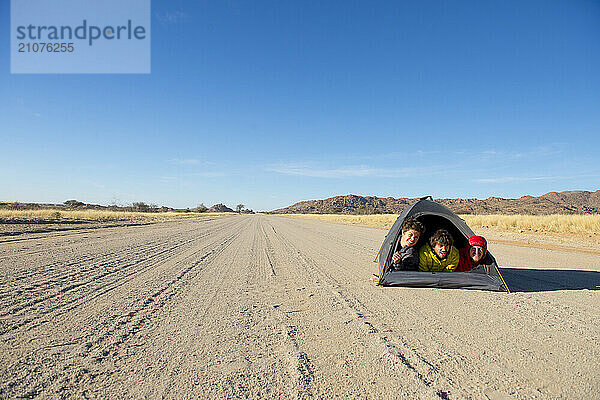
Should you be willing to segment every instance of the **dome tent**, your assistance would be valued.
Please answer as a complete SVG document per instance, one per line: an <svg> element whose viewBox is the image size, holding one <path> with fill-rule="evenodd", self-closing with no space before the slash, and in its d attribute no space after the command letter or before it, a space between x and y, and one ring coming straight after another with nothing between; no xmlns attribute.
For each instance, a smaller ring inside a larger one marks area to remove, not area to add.
<svg viewBox="0 0 600 400"><path fill-rule="evenodd" d="M393 252L401 236L401 226L406 218L415 218L425 225L426 231L421 237L416 245L418 248L424 244L435 230L442 228L448 230L454 239L455 247L460 248L468 246L468 238L474 234L464 221L449 209L442 205L433 201L431 197L427 196L407 207L398 218L386 236L376 259L379 265L379 276L378 285L389 286L453 288L475 289L497 291L509 291L509 290L501 275L495 259L489 251L483 261L473 270L466 272L429 272L400 270L391 270Z"/></svg>

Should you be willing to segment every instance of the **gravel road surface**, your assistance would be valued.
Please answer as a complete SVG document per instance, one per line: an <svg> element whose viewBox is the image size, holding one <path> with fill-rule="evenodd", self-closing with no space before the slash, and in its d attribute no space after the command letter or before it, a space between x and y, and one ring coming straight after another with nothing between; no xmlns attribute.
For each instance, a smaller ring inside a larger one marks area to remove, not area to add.
<svg viewBox="0 0 600 400"><path fill-rule="evenodd" d="M383 288L372 285L368 277L377 270L373 260L387 231L379 229L264 215L237 216L160 222L144 225L0 235L0 398L291 398L522 399L588 399L600 397L600 253L537 248L490 240L490 246L513 293L436 289Z"/></svg>

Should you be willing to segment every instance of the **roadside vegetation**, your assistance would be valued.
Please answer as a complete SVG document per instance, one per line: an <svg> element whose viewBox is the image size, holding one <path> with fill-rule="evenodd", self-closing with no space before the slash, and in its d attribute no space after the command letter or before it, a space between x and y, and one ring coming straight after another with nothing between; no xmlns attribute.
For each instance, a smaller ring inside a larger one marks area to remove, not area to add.
<svg viewBox="0 0 600 400"><path fill-rule="evenodd" d="M156 220L186 217L210 216L221 215L232 215L229 213L167 212L155 212L157 213L145 212L111 211L93 210L62 210L48 209L26 210L16 210L0 209L0 218L5 219L53 219L58 220L62 219L69 220L102 220L106 221L115 220L126 220L135 219Z"/></svg>
<svg viewBox="0 0 600 400"><path fill-rule="evenodd" d="M593 234L600 234L600 214L572 215L555 214L549 215L495 215L460 215L472 229L483 228L489 228L504 231L526 231L544 233L567 233L588 235ZM391 227L398 217L398 214L352 215L324 214L278 214L278 215L295 218L304 218L330 221L354 225L362 225L386 228Z"/></svg>
<svg viewBox="0 0 600 400"><path fill-rule="evenodd" d="M133 220L160 220L172 218L195 217L202 215L212 216L229 214L224 212L214 212L201 203L197 207L189 209L175 209L167 207L160 207L142 202L135 202L128 206L104 206L88 204L75 200L68 200L61 204L12 203L0 203L0 220L13 220L18 219L37 220L93 220L98 221Z"/></svg>

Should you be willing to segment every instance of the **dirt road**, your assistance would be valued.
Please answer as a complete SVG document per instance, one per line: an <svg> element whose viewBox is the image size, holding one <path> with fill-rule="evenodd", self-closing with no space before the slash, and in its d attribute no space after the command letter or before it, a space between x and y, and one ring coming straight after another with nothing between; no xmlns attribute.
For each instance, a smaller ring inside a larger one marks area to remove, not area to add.
<svg viewBox="0 0 600 400"><path fill-rule="evenodd" d="M390 288L374 287L368 278L377 268L372 261L385 235L384 230L262 215L250 215L105 228L0 236L0 386L0 398L363 398L452 399L599 398L600 386L600 257L594 254L539 249L492 242L490 246L515 294L459 290Z"/></svg>

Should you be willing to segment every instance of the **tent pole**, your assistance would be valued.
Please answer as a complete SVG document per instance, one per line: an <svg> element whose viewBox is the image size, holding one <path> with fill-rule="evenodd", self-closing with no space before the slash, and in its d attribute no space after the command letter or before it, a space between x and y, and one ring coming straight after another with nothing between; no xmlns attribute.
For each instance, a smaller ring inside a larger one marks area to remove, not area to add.
<svg viewBox="0 0 600 400"><path fill-rule="evenodd" d="M498 269L497 265L494 265L503 283L506 288L508 293L511 293L505 281L500 272L499 267Z"/></svg>
<svg viewBox="0 0 600 400"><path fill-rule="evenodd" d="M378 258L380 253L383 246L381 246L374 260L373 261L373 262L377 262L377 258Z"/></svg>
<svg viewBox="0 0 600 400"><path fill-rule="evenodd" d="M384 271L385 272L388 260L387 258L386 261L385 261L383 269L382 268L379 278L379 282L378 280L377 285L380 285L382 279L384 275Z"/></svg>

